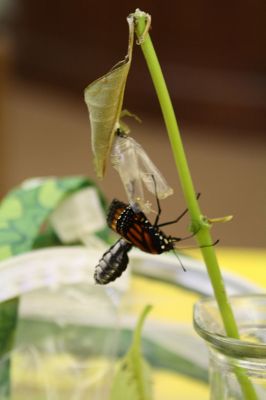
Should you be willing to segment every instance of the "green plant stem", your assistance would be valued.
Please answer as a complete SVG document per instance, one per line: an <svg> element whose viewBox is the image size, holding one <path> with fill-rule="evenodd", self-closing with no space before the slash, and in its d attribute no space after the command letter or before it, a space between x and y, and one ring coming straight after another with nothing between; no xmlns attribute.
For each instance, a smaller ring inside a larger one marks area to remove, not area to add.
<svg viewBox="0 0 266 400"><path fill-rule="evenodd" d="M141 47L156 91L159 101L167 130L179 176L182 188L187 204L191 219L194 225L200 228L196 235L197 240L205 262L214 293L221 315L226 333L230 337L239 339L239 334L237 325L227 296L225 287L214 248L209 226L203 222L203 218L197 201L193 184L176 119L172 104L162 72L160 65L149 34L147 33L142 41L142 35L145 30L147 14L137 10L135 14L135 29L137 37L139 38ZM257 396L251 383L245 375L245 379L239 379L245 398L249 400L256 400Z"/></svg>

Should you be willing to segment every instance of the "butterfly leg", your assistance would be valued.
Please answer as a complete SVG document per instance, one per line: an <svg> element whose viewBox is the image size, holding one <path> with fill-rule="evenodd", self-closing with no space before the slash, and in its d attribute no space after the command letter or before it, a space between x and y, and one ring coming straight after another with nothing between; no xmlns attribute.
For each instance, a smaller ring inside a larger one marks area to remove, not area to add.
<svg viewBox="0 0 266 400"><path fill-rule="evenodd" d="M218 238L217 240L212 243L213 244L207 245L202 245L197 247L193 246L186 247L180 248L178 247L179 250L186 249L196 249L215 246L221 241ZM179 238L171 237L172 240L178 242L178 241L182 241L190 238L194 236L194 235L194 234L187 237L183 238Z"/></svg>
<svg viewBox="0 0 266 400"><path fill-rule="evenodd" d="M162 209L161 211L161 208L159 198L157 193L157 189L156 182L154 175L152 173L152 179L154 183L154 187L156 200L157 204L157 215L154 222L154 226L158 226L158 224Z"/></svg>
<svg viewBox="0 0 266 400"><path fill-rule="evenodd" d="M175 220L169 221L158 225L156 226L161 227L173 224L179 222L188 211L188 209L185 209ZM200 195L200 193L198 193L196 199L197 197L197 201L199 199Z"/></svg>

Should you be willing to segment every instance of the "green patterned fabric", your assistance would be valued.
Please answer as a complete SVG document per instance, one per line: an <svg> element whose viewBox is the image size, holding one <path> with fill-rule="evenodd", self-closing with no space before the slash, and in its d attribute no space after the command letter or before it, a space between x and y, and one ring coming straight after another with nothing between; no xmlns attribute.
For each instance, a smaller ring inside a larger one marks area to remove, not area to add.
<svg viewBox="0 0 266 400"><path fill-rule="evenodd" d="M46 245L57 245L59 241L47 222L50 213L54 211L61 201L71 194L88 186L94 185L94 183L86 178L82 177L51 178L39 179L26 181L24 184L11 191L3 200L0 204L0 261L12 256L20 254L29 251L33 248L42 247ZM10 363L10 359L3 356L9 353L12 349L15 337L19 299L15 298L0 304L0 399L9 399L10 389L9 369ZM100 200L104 208L105 202L102 194L98 191Z"/></svg>

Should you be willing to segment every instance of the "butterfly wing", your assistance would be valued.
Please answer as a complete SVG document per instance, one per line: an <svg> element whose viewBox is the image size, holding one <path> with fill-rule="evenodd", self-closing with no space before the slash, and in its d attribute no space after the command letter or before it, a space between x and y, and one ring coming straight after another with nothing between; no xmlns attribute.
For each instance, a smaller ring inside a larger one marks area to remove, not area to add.
<svg viewBox="0 0 266 400"><path fill-rule="evenodd" d="M111 204L107 219L107 223L112 230L119 234L125 239L133 245L143 251L154 254L159 254L166 250L161 246L164 245L164 240L168 238L153 225L149 221L143 212L134 212L131 206L128 205L115 199Z"/></svg>

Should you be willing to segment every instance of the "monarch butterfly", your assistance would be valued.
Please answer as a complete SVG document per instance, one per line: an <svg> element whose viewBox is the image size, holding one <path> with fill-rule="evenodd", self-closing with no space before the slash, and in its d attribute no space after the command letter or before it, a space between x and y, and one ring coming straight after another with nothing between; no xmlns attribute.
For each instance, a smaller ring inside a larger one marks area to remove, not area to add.
<svg viewBox="0 0 266 400"><path fill-rule="evenodd" d="M145 214L141 211L135 212L132 207L114 198L110 206L107 218L107 223L110 228L136 247L145 252L156 254L160 254L166 251L173 250L176 242L181 240L181 238L168 236L159 228L166 224L158 224L158 218L157 216L154 225L148 220ZM172 221L169 223L173 223L177 221Z"/></svg>
<svg viewBox="0 0 266 400"><path fill-rule="evenodd" d="M128 253L131 249L134 246L145 252L153 254L160 254L167 251L174 250L176 242L194 236L194 234L184 238L168 236L159 228L178 222L187 212L187 209L175 220L160 224L158 223L161 212L160 204L157 196L157 200L158 212L154 224L150 222L142 211L135 212L132 207L116 199L111 203L107 217L107 223L110 228L121 236L121 237L110 249L106 251L96 267L94 277L97 284L106 284L114 280L121 275L126 268L129 262Z"/></svg>

